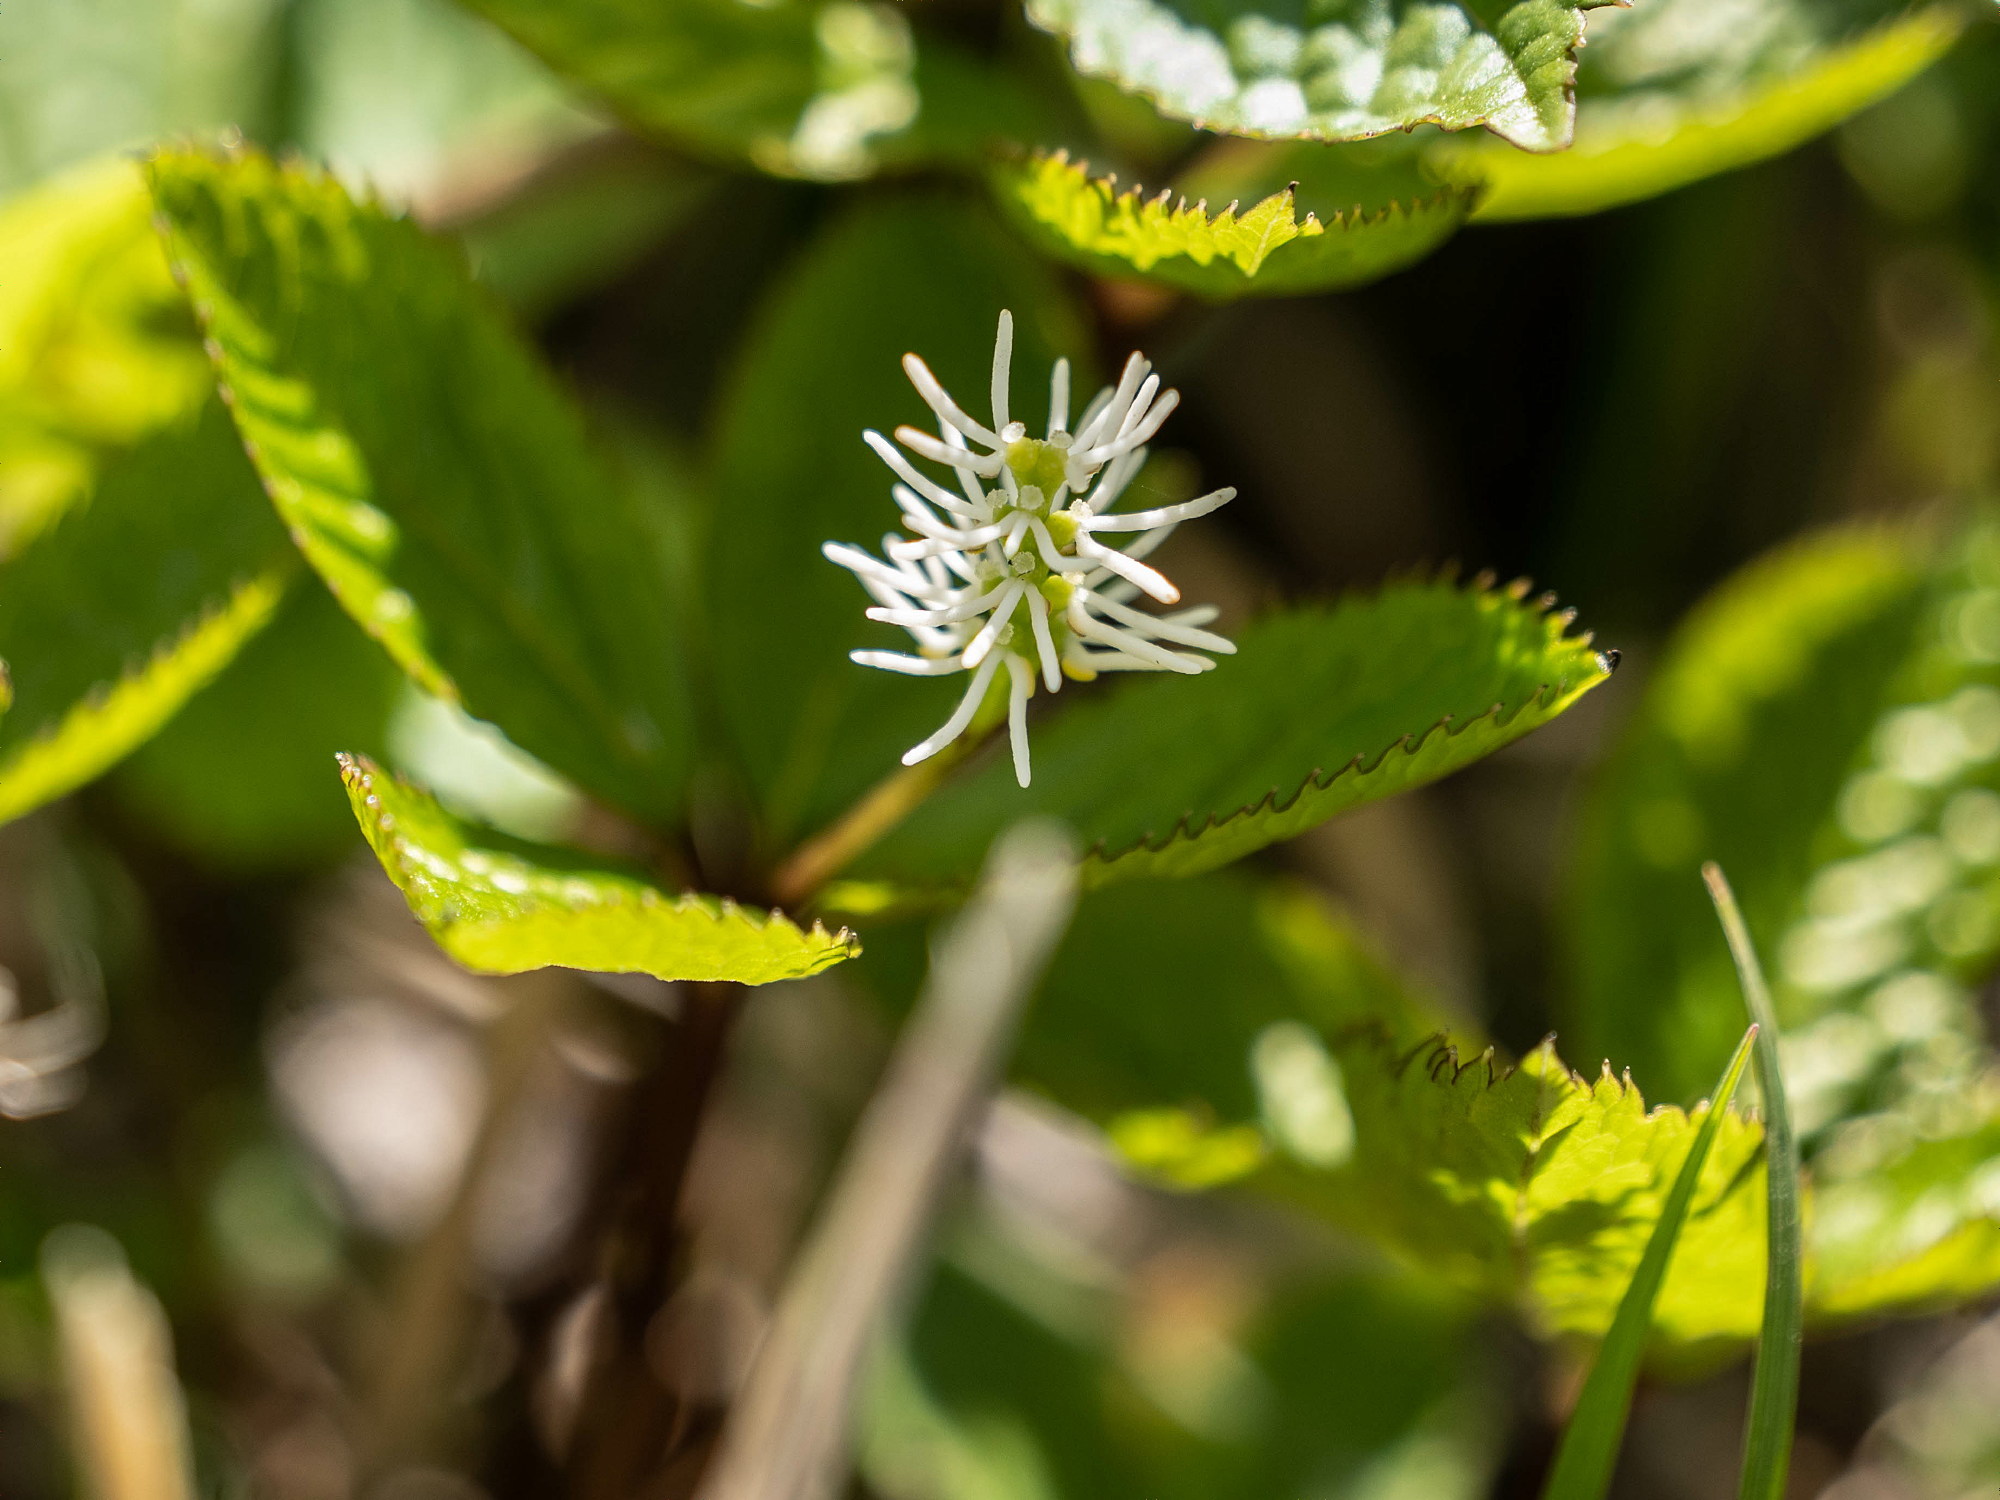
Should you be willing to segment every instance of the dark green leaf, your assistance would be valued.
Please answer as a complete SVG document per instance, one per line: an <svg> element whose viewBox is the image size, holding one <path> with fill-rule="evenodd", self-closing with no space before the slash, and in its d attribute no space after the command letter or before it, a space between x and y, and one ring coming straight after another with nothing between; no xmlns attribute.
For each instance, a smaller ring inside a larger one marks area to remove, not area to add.
<svg viewBox="0 0 2000 1500"><path fill-rule="evenodd" d="M985 390L998 313L1008 307L1015 313L1017 390L1035 390L1059 352L1077 355L1085 345L1079 321L1044 268L1017 249L981 209L958 199L924 197L880 201L838 222L811 246L761 314L734 377L720 420L714 459L717 518L705 573L719 693L743 766L778 839L794 835L830 817L897 764L897 757L945 717L961 687L868 671L847 660L848 649L881 643L882 629L863 618L869 598L818 550L827 539L870 545L899 522L888 471L862 441L861 432L929 418L899 366L904 352L919 351L949 387Z"/></svg>
<svg viewBox="0 0 2000 1500"><path fill-rule="evenodd" d="M694 893L673 896L642 878L597 866L581 855L528 844L462 823L422 792L382 772L366 758L342 756L341 767L355 815L382 865L440 946L458 962L481 973L514 973L552 965L607 972L643 972L668 980L726 980L750 984L805 977L856 955L860 946L844 929L830 936L818 923L803 931L780 913L749 910L728 900Z"/></svg>
<svg viewBox="0 0 2000 1500"><path fill-rule="evenodd" d="M1542 152L1568 145L1574 122L1573 84L1585 10L1546 0L1480 0L1446 4L1393 3L1370 9L1311 10L1294 0L1029 0L1028 13L1037 24L1067 39L1078 71L1146 95L1165 113L1211 130L1252 136L1340 141L1375 136L1429 122L1454 130L1483 125L1517 146Z"/></svg>
<svg viewBox="0 0 2000 1500"><path fill-rule="evenodd" d="M1559 714L1606 677L1611 665L1582 638L1565 636L1571 618L1514 591L1436 582L1401 582L1327 606L1276 613L1242 634L1239 653L1206 674L1131 683L1070 709L1037 736L1034 785L1024 791L998 761L937 795L859 864L857 875L918 887L966 881L998 828L1029 813L1052 814L1076 829L1088 849L1086 884L1200 873L1315 825L1343 810L1437 779L1499 748Z"/></svg>
<svg viewBox="0 0 2000 1500"><path fill-rule="evenodd" d="M219 405L211 401L197 420L162 431L107 468L93 496L69 509L51 530L0 571L0 653L13 675L15 707L0 723L0 822L17 817L99 775L158 730L270 617L296 564Z"/></svg>
<svg viewBox="0 0 2000 1500"><path fill-rule="evenodd" d="M1001 203L1027 234L1051 254L1104 276L1142 275L1211 299L1332 289L1369 282L1424 256L1454 232L1476 201L1477 189L1427 186L1408 198L1373 197L1314 212L1316 193L1303 182L1253 197L1237 192L1234 202L1194 180L1155 196L1136 186L1119 193L1114 179L1090 177L1087 165L1058 154L1024 158L997 169L994 180ZM1209 203L1228 203L1220 212L1210 212ZM1290 165L1289 153L1273 165Z"/></svg>
<svg viewBox="0 0 2000 1500"><path fill-rule="evenodd" d="M330 177L244 152L223 157L181 151L154 157L148 170L176 264L184 276L253 459L299 545L349 610L426 689L451 696L591 792L654 822L674 819L692 747L686 668L653 533L635 502L590 454L577 415L444 249L376 206L356 204Z"/></svg>
<svg viewBox="0 0 2000 1500"><path fill-rule="evenodd" d="M1324 1040L1365 1022L1422 1034L1433 1022L1343 925L1326 920L1309 895L1278 892L1230 870L1175 883L1114 886L1088 895L1022 1031L1012 1072L1017 1082L1102 1125L1128 1163L1151 1178L1191 1189L1251 1176L1275 1151L1326 1165L1343 1160L1352 1147L1352 1126ZM1297 972L1301 947L1311 952L1309 976Z"/></svg>

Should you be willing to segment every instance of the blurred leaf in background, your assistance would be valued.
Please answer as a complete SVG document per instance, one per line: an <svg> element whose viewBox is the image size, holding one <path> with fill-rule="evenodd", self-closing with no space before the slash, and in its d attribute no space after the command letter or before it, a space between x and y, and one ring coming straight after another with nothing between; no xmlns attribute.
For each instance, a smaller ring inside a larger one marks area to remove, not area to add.
<svg viewBox="0 0 2000 1500"><path fill-rule="evenodd" d="M122 767L115 784L120 798L179 848L220 869L249 872L309 866L357 847L353 819L332 769L337 751L384 754L390 715L398 699L403 678L315 580L301 578L265 629L155 737Z"/></svg>
<svg viewBox="0 0 2000 1500"><path fill-rule="evenodd" d="M70 169L0 206L0 237L9 247L9 271L0 293L0 556L11 555L89 486L103 457L193 410L212 385L189 318L150 223L150 202L136 165L109 158Z"/></svg>
<svg viewBox="0 0 2000 1500"><path fill-rule="evenodd" d="M82 159L188 132L234 126L261 130L273 110L285 7L280 0L22 0L7 15L7 44L0 62L0 191L20 188Z"/></svg>

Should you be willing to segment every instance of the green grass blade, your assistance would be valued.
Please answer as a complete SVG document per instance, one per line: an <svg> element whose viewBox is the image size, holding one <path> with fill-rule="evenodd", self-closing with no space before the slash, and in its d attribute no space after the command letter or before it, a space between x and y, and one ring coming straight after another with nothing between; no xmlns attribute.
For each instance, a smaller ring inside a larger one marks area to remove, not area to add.
<svg viewBox="0 0 2000 1500"><path fill-rule="evenodd" d="M1544 1500L1598 1500L1607 1492L1652 1321L1654 1306L1722 1119L1749 1057L1759 1028L1753 1024L1746 1033L1713 1091L1710 1105L1667 1196L1658 1221L1623 1296L1568 1425L1544 1493Z"/></svg>
<svg viewBox="0 0 2000 1500"><path fill-rule="evenodd" d="M1765 1114L1768 1188L1768 1260L1764 1318L1756 1352L1739 1492L1740 1500L1783 1500L1797 1401L1802 1340L1802 1258L1798 1152L1791 1129L1778 1054L1778 1031L1769 992L1736 900L1719 866L1709 862L1702 871L1724 929L1752 1019L1757 1023L1756 1061Z"/></svg>

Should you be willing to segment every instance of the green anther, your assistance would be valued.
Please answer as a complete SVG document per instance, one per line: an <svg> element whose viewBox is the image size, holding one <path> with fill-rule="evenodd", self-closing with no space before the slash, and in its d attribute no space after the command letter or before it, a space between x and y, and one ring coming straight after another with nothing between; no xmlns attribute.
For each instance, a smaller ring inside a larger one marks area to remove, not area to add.
<svg viewBox="0 0 2000 1500"><path fill-rule="evenodd" d="M1065 481L1064 452L1044 440L1022 438L1009 445L1006 451L1006 461L1021 486L1035 485L1047 496L1052 496Z"/></svg>
<svg viewBox="0 0 2000 1500"><path fill-rule="evenodd" d="M1078 528L1075 518L1065 511L1057 511L1047 516L1046 523L1051 539L1059 552L1069 552L1076 539Z"/></svg>
<svg viewBox="0 0 2000 1500"><path fill-rule="evenodd" d="M1074 587L1061 575L1052 574L1042 580L1039 586L1040 593L1054 611L1061 612L1067 608L1074 593Z"/></svg>

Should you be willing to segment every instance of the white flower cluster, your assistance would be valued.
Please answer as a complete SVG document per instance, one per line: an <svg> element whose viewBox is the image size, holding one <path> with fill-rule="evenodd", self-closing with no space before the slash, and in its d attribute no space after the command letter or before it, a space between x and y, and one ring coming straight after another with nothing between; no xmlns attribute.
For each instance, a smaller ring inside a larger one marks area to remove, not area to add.
<svg viewBox="0 0 2000 1500"><path fill-rule="evenodd" d="M878 603L866 615L909 630L918 652L853 651L855 662L915 676L973 674L959 705L941 729L903 755L907 766L932 756L966 732L1003 663L1009 675L1009 724L1016 778L1024 788L1031 780L1025 708L1038 676L1049 691L1107 670L1206 671L1216 662L1195 652L1234 653L1234 643L1202 628L1217 612L1207 606L1154 616L1131 606L1139 592L1170 606L1181 597L1172 583L1142 560L1183 521L1209 513L1235 497L1228 487L1180 504L1121 514L1111 510L1146 458L1146 445L1179 402L1139 354L1133 353L1117 386L1101 390L1070 429L1068 362L1053 366L1047 437L1035 440L1008 412L1013 320L1001 312L992 368L992 427L964 413L917 355L906 355L903 368L940 423L938 436L904 426L894 436L910 453L952 470L959 494L922 473L902 451L872 430L863 437L901 481L891 489L911 537L885 536L885 561L846 543L825 543L824 556L853 572ZM1123 550L1099 539L1117 533L1137 534Z"/></svg>

